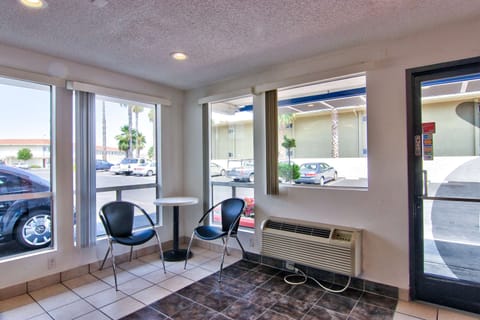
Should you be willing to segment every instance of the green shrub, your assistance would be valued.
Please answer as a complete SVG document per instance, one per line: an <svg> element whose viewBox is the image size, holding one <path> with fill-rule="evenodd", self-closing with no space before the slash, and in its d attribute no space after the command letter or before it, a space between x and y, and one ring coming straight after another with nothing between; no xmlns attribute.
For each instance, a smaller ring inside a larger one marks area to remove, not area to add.
<svg viewBox="0 0 480 320"><path fill-rule="evenodd" d="M284 181L289 181L297 179L300 177L300 169L298 165L294 163L290 164L286 163L279 163L278 167L278 171L279 177L280 178L284 179Z"/></svg>

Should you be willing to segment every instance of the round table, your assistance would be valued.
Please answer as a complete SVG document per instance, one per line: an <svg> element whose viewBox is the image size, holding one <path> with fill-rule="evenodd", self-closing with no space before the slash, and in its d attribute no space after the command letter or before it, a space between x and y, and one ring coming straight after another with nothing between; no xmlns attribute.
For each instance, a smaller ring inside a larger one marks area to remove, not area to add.
<svg viewBox="0 0 480 320"><path fill-rule="evenodd" d="M193 205L198 203L198 198L192 197L164 197L155 200L154 204L158 206L169 206L173 207L173 249L164 252L164 259L167 261L178 261L185 260L186 256L186 249L179 249L179 206ZM188 258L192 256L191 251Z"/></svg>

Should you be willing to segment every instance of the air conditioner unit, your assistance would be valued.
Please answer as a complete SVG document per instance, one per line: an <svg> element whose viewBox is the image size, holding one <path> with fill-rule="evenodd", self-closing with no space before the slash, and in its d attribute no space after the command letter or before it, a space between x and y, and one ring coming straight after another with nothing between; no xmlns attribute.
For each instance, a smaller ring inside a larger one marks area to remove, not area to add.
<svg viewBox="0 0 480 320"><path fill-rule="evenodd" d="M262 223L262 255L289 261L300 264L341 274L352 276L358 276L361 272L361 238L362 230L353 228L282 218L271 217Z"/></svg>

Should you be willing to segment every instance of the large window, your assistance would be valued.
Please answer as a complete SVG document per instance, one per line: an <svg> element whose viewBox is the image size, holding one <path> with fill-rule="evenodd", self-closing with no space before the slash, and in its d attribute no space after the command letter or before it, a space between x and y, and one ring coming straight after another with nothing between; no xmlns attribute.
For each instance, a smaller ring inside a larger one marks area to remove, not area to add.
<svg viewBox="0 0 480 320"><path fill-rule="evenodd" d="M77 170L88 172L87 179L77 173L77 187L81 192L77 194L77 201L81 209L81 227L80 233L84 239L89 239L92 243L94 235L104 235L105 231L98 218L98 211L105 203L116 200L124 200L134 202L147 210L156 223L160 223L159 209L152 203L158 196L157 167L158 169L156 144L157 138L157 106L138 102L128 101L102 96L90 96L84 92L85 100L77 92L77 125L83 126L83 130L86 134L82 134L82 130L77 130L77 142L82 144L77 150ZM135 227L145 226L147 222L145 216L141 215L135 221ZM81 193L86 193L90 196L79 199ZM86 157L79 153L85 148ZM88 241L82 239L82 245L87 245ZM87 228L95 230L84 230ZM81 111L86 108L86 112Z"/></svg>
<svg viewBox="0 0 480 320"><path fill-rule="evenodd" d="M1 247L0 256L4 257L52 246L52 235L53 208L51 188L50 160L51 140L51 86L4 78L0 78L0 108L2 116L2 124L0 128L0 239Z"/></svg>
<svg viewBox="0 0 480 320"><path fill-rule="evenodd" d="M255 179L253 145L253 114L252 97L243 97L210 104L210 163L209 167L210 177L210 192L213 205L229 197L238 197L244 199L248 205L245 214L240 221L240 227L254 228L254 183ZM214 213L212 223L219 224L221 219L219 213Z"/></svg>
<svg viewBox="0 0 480 320"><path fill-rule="evenodd" d="M282 183L308 186L343 187L368 187L367 158L367 134L366 79L365 74L360 74L327 81L288 88L278 89L278 110L279 178Z"/></svg>

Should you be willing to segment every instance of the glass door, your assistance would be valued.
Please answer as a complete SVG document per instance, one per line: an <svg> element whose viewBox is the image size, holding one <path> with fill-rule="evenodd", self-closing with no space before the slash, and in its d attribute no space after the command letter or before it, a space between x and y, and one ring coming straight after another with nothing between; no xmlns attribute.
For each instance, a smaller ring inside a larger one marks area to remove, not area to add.
<svg viewBox="0 0 480 320"><path fill-rule="evenodd" d="M409 70L407 76L409 83L409 120L411 133L410 164L410 187L412 227L412 292L413 298L480 313L480 221L480 64L478 59Z"/></svg>

